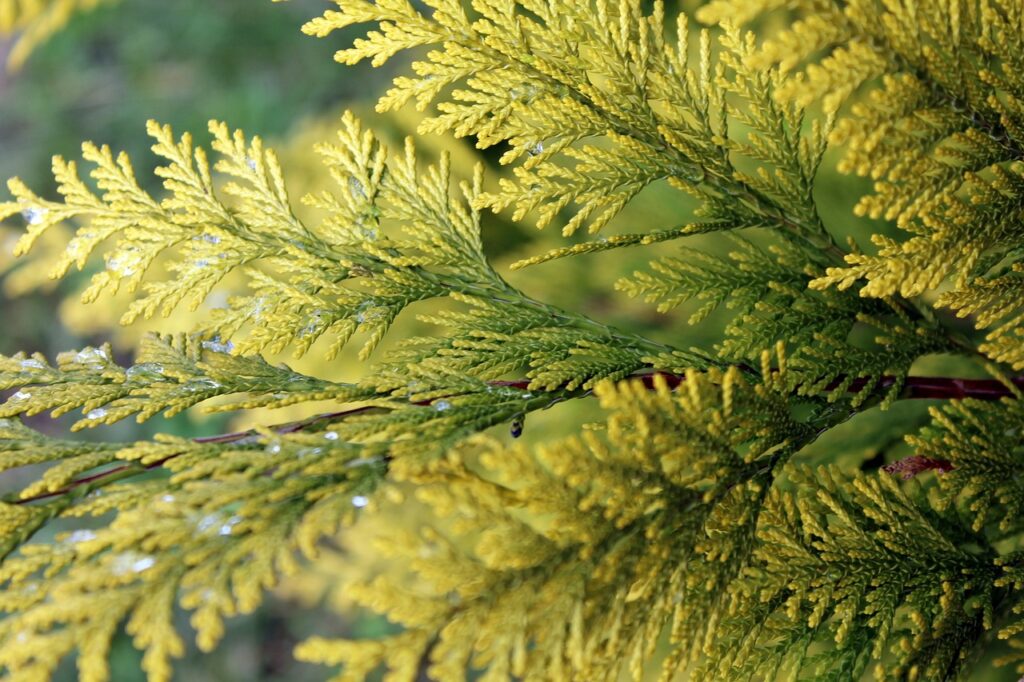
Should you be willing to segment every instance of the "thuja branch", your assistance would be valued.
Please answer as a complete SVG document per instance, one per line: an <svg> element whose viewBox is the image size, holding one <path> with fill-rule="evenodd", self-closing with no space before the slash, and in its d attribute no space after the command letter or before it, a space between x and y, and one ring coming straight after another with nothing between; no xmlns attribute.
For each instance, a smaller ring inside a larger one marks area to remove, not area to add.
<svg viewBox="0 0 1024 682"><path fill-rule="evenodd" d="M926 399L949 400L973 399L990 401L1019 397L1019 390L1024 389L1024 376L1009 378L1009 385L990 379L967 379L947 377L907 377L900 399ZM114 482L159 468L180 454L176 453L142 464L133 462L82 477L60 489L25 498L8 501L15 504L27 504L57 497L68 496L77 497ZM346 410L318 414L302 419L270 427L269 431L281 435L291 434L325 426L356 415L391 409L385 406L370 405ZM211 444L239 444L256 443L262 437L259 431L252 429L210 436L193 438L193 442ZM657 377L664 380L669 388L676 388L686 380L683 374L665 372L645 372L632 375L630 379L639 380L648 388L653 388ZM489 382L490 386L527 390L532 382L528 379ZM898 378L884 375L873 387L875 391L883 391L896 383ZM868 388L868 379L857 378L851 382L847 390L851 393L857 393ZM934 466L928 466L920 469L948 470L948 462L936 462ZM842 377L827 385L824 390L833 390L844 382ZM895 473L906 474L904 469L890 467L885 470ZM426 406L432 401L413 401L412 406ZM591 391L581 391L580 395L587 395ZM553 400L551 404L561 401Z"/></svg>
<svg viewBox="0 0 1024 682"><path fill-rule="evenodd" d="M136 462L127 463L79 478L60 489L25 498L4 500L13 504L27 504L66 495L81 496L93 490L123 479L157 469L182 453L173 453L143 464ZM372 406L365 406L359 408L319 414L307 418L270 427L270 430L280 435L299 432L304 430L315 424L324 424L355 415L383 408ZM257 430L247 430L209 436L193 438L191 441L202 444L220 444L257 442L261 435Z"/></svg>

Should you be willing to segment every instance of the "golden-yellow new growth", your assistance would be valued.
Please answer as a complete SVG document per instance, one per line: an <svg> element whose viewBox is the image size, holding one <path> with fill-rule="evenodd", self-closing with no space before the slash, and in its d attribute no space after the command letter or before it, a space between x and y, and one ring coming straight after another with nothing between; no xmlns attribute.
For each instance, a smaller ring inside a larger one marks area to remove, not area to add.
<svg viewBox="0 0 1024 682"><path fill-rule="evenodd" d="M684 14L638 0L342 0L304 30L319 37L371 23L338 60L379 65L410 49L417 56L377 104L384 111L413 103L428 114L419 131L472 138L481 149L498 145L511 174L485 191L482 165L455 188L449 155L427 166L407 144L391 150L348 113L334 138L315 147L334 186L304 199L318 218L298 218L280 163L261 141L213 122L211 153L151 122L163 194L145 191L126 156L86 143L87 180L72 160L54 159L58 199L42 197L15 179L0 218L23 218L22 253L56 225L73 222L75 235L51 264L55 277L102 262L84 296L88 302L117 289L133 294L124 321L198 307L230 272L248 287L185 334L146 337L133 363L116 363L107 345L49 358L21 353L0 360L0 472L40 463L51 466L0 504L0 671L20 680L48 680L61 658L75 651L82 679L108 680L107 648L123 622L151 680L167 680L185 641L171 626L174 609L189 610L202 650L221 639L224 618L256 609L263 591L319 553L318 539L367 515L395 513L378 543L389 568L345 589L354 600L389 617L396 631L377 640L343 641L325 631L298 646L300 658L340 666L338 680L415 680L424 671L439 680L772 679L954 679L993 633L1018 637L1024 570L1019 400L1024 339L1020 330L1024 9L1012 0L713 1L697 14L722 30L692 31ZM591 298L587 314L559 307L507 280L488 259L481 234L488 208L539 228L557 224L573 243L520 259L517 268L634 246L655 251L655 260L614 287L667 313L683 306L696 330L607 324ZM21 423L20 416L82 410L75 429L175 412L215 399L217 411L333 400L335 411L246 431L196 439L164 436L136 443L87 443L46 436ZM331 358L358 335L367 360L398 316L413 308L426 329L421 337L399 339L357 383L307 376L263 357L288 350L302 356L321 337ZM486 431L498 425L517 438L530 414L593 398L608 415L574 435L515 446ZM646 201L658 189L687 196L695 209L665 224L621 224L627 205ZM843 226L822 181L831 149L841 171L873 181ZM82 524L46 543L36 531L71 519ZM959 398L929 412L903 401L911 397ZM919 375L990 371L1003 382ZM922 477L903 487L888 471Z"/></svg>

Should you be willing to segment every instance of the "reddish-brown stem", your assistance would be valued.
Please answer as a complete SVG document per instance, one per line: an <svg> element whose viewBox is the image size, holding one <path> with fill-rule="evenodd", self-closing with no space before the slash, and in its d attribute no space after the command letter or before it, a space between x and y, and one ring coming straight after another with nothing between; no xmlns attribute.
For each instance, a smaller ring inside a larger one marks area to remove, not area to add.
<svg viewBox="0 0 1024 682"><path fill-rule="evenodd" d="M74 490L98 481L115 480L130 472L141 473L158 468L181 453L175 453L143 464L133 463L125 464L77 479L60 489L16 500L15 504L25 504L64 495ZM270 430L283 434L298 432L315 423L332 421L375 409L372 405L359 408L315 415L306 419L270 427ZM192 442L220 444L238 442L258 435L254 429L210 436L194 438Z"/></svg>
<svg viewBox="0 0 1024 682"><path fill-rule="evenodd" d="M883 471L892 475L898 476L904 480L909 480L926 471L935 471L939 474L947 473L955 468L952 463L946 460L932 458L921 455L912 455L896 461L882 467Z"/></svg>
<svg viewBox="0 0 1024 682"><path fill-rule="evenodd" d="M909 377L905 380L901 394L902 399L937 399L942 400L963 399L994 400L1017 397L1017 392L1001 382L989 379L965 379L945 377ZM123 465L74 480L63 488L16 501L17 504L25 504L63 495L93 483L119 479L132 471L139 473L160 467L180 453L176 453L142 465L133 463ZM305 419L270 427L271 431L281 434L295 433L317 424L328 423L381 408L372 405L353 409L315 415ZM653 388L656 377L662 377L669 388L675 388L684 381L684 375L665 372L641 372L630 377L641 381L647 388ZM234 443L258 436L254 429L192 439L197 443L218 444ZM529 379L507 381L495 381L490 384L496 387L508 387L526 390L531 383ZM897 377L883 375L873 386L874 390L885 390L897 383ZM869 379L855 378L848 387L848 392L857 393L868 387ZM1011 385L1024 391L1024 376L1010 378ZM951 465L947 462L936 460L935 465L926 468L946 471ZM833 390L843 384L844 379L840 378L829 383L824 390ZM430 401L419 401L410 404L423 406Z"/></svg>

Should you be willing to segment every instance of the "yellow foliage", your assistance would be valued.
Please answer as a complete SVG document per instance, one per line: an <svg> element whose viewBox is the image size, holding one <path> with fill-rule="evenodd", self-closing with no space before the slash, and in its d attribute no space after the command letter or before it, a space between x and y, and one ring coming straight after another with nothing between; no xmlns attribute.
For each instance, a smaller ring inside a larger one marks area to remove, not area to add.
<svg viewBox="0 0 1024 682"><path fill-rule="evenodd" d="M697 32L658 1L562 0L343 0L304 28L318 37L373 23L337 60L381 64L407 49L419 56L377 104L408 129L408 105L426 113L416 130L502 147L498 174L463 146L421 144L437 162L421 162L411 138L391 145L347 111L328 136L319 126L293 142L313 149L280 158L261 140L212 121L210 151L150 121L163 193L145 191L126 155L87 142L79 162L54 158L58 199L43 197L15 178L0 215L26 223L17 249L58 278L102 260L82 298L121 295L125 324L186 310L173 333L141 335L133 364L118 364L108 344L48 357L20 353L0 359L0 470L49 465L0 503L0 672L47 680L62 657L76 652L82 679L105 680L109 642L122 624L140 650L149 679L166 680L185 643L171 625L173 609L189 610L200 649L216 647L228 617L258 608L263 592L320 555L319 539L367 518L350 539L372 545L366 578L323 588L390 618L397 632L377 640L339 640L321 632L298 647L300 658L342 667L336 679L414 680L425 668L436 680L575 679L857 679L872 665L882 679L946 679L959 672L997 621L1008 638L1024 630L1012 612L1022 576L1018 409L992 398L1019 399L1019 378L993 382L908 376L924 357L956 354L1024 368L1020 315L1022 11L1008 0L711 1L698 14L723 30ZM903 489L889 475L787 465L842 422L909 397L980 397L936 410L917 436L897 418L877 418L918 452L891 471L946 474L942 486ZM75 430L200 406L245 414L253 429L203 438L164 436L130 444L65 440L30 429L19 417L81 410ZM655 246L659 259L617 280L616 288L665 312L686 304L700 335L641 332L593 295L593 283L614 274L578 257L626 253ZM894 222L871 253L839 242L815 190L828 148L839 151L839 170L873 179L855 214ZM562 237L541 237L514 255L515 280L485 250L487 209L529 226L562 225ZM972 317L988 338L975 339L935 312L936 304ZM796 18L758 38L738 26L787 12ZM83 525L48 544L34 535L57 518ZM527 417L543 429L515 446L484 432L499 426L517 439ZM592 397L607 417L577 431L573 423ZM292 421L269 426L257 409L299 406ZM357 336L366 369L335 366ZM536 265L571 261L543 287ZM299 370L276 360L285 352L311 359ZM404 319L385 351L375 351L398 318ZM685 239L692 245L668 257L666 243ZM309 596L318 580L286 588Z"/></svg>
<svg viewBox="0 0 1024 682"><path fill-rule="evenodd" d="M0 0L0 35L11 34L17 35L17 39L7 58L8 69L16 69L21 66L35 48L66 25L75 13L90 10L109 0Z"/></svg>

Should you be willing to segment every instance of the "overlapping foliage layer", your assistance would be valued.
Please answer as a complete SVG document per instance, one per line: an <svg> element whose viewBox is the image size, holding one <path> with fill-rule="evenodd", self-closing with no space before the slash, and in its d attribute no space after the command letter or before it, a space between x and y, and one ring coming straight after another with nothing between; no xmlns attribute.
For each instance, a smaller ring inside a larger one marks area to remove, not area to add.
<svg viewBox="0 0 1024 682"><path fill-rule="evenodd" d="M122 624L141 650L150 680L166 680L186 643L170 622L175 608L189 610L200 648L216 646L226 617L256 609L264 591L318 553L318 539L410 496L430 509L417 530L393 528L379 543L398 569L348 588L354 598L402 627L393 637L362 642L315 636L298 647L300 658L341 666L338 680L359 680L384 667L391 679L566 679L673 678L718 679L953 679L995 634L1012 639L1023 629L1019 386L1007 374L1024 366L1020 322L1022 9L1010 0L708 3L697 17L721 28L697 32L658 1L434 0L345 0L305 27L320 38L355 25L372 25L337 60L381 64L409 49L418 56L377 104L382 112L412 103L429 113L419 131L472 138L480 148L497 147L512 174L485 192L482 169L454 188L449 158L420 160L412 145L390 150L347 113L334 139L316 147L335 188L304 198L323 220L299 220L277 157L261 141L214 121L210 152L156 122L148 125L165 193L143 191L127 156L86 143L84 178L75 160L54 159L58 198L44 198L14 179L0 218L23 217L22 254L47 231L70 221L77 231L52 266L55 278L103 258L84 299L127 289L133 296L123 321L198 308L228 275L246 287L189 333L148 337L129 366L116 364L108 347L0 358L0 470L51 465L0 506L0 669L14 679L48 679L63 656L75 652L82 679L107 680L107 649ZM626 247L648 248L656 260L614 287L668 313L685 304L691 326L725 319L724 334L712 348L645 336L545 302L510 283L487 258L480 230L489 210L541 228L560 225L569 245L519 261L517 268ZM21 416L82 411L74 429L183 411L201 403L225 412L328 400L336 411L222 436L104 444L51 438L24 426ZM332 359L356 336L368 360L395 320L412 308L433 332L397 342L360 382L327 381L265 359L288 349L301 356L322 340ZM843 246L821 216L814 189L828 149L840 154L839 170L875 180L855 212L891 222L891 230ZM499 424L518 436L528 413L595 397L608 416L575 436L526 448L481 435ZM902 424L878 432L874 456L853 459L828 437L842 424L919 396L945 399L918 433ZM597 237L629 203L642 201L656 185L687 195L698 205L693 217ZM909 377L912 368L937 355L958 367L988 368L1003 384ZM92 521L50 543L32 539L58 518ZM889 457L891 430L913 455L879 472L870 462ZM784 28L756 40L741 24L782 18ZM830 467L807 466L828 445Z"/></svg>

